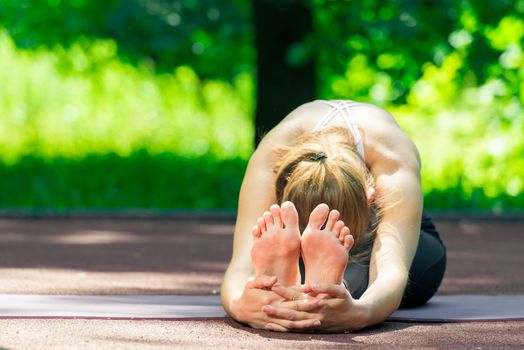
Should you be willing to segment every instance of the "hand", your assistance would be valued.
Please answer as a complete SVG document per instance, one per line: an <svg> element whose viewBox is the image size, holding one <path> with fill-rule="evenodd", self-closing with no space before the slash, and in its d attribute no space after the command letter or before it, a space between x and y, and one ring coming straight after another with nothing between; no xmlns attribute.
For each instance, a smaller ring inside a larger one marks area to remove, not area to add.
<svg viewBox="0 0 524 350"><path fill-rule="evenodd" d="M272 285L272 291L281 297L281 302L265 305L262 309L271 320L266 324L264 328L269 330L282 332L295 331L310 331L318 329L321 325L318 312L325 304L325 299L309 295L303 291L301 286L291 287L287 287Z"/></svg>
<svg viewBox="0 0 524 350"><path fill-rule="evenodd" d="M319 303L319 308L314 312L309 312L309 317L320 321L320 325L314 328L326 332L340 332L360 329L364 327L366 311L363 305L352 298L348 290L342 285L329 284L323 285L314 285L302 285L299 292L320 298L323 302ZM264 309L268 316L278 320L281 319L293 319L296 317L303 317L302 312L286 305L285 302L278 306L273 305ZM265 326L274 330L285 331L278 322L274 322ZM280 290L273 288L281 297L288 299L292 294L289 289L282 294Z"/></svg>
<svg viewBox="0 0 524 350"><path fill-rule="evenodd" d="M286 287L280 287L276 286L277 280L276 276L259 276L249 281L246 285L243 293L241 297L233 302L231 306L231 312L235 318L240 322L245 323L254 328L273 330L272 326L266 327L266 325L275 323L279 326L278 331L286 331L300 329L307 329L315 326L318 321L310 318L282 319L269 316L264 310L269 307L278 306L286 307L287 306L284 298L272 290L272 287L277 289ZM322 299L312 298L308 298L299 303L297 299L294 304L300 304L300 308L304 310L317 310ZM297 292L305 296L305 293Z"/></svg>

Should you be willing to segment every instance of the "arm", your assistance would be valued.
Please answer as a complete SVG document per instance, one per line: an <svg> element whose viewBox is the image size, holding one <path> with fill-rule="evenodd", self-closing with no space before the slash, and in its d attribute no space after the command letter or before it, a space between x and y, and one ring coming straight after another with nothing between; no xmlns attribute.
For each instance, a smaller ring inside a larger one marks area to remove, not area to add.
<svg viewBox="0 0 524 350"><path fill-rule="evenodd" d="M274 184L276 176L273 171L274 157L273 148L284 146L298 131L295 122L285 120L265 137L251 158L249 162L240 192L238 215L234 235L233 256L223 280L221 292L222 302L226 311L234 318L257 328L262 328L270 318L261 311L263 306L282 302L284 299L272 291L271 287L277 283L276 278L268 280L272 276L259 276L253 281L254 270L251 259L251 251L253 239L250 233L258 217L276 201ZM307 327L310 321L297 320L293 323L285 322L288 329L295 328L301 325ZM311 305L316 305L314 301L306 301L301 306L306 308ZM262 277L268 284L260 284L258 279Z"/></svg>
<svg viewBox="0 0 524 350"><path fill-rule="evenodd" d="M400 304L407 281L409 270L417 247L419 234L423 200L420 177L420 160L416 147L398 126L390 115L386 112L377 108L377 112L382 120L379 133L372 138L374 141L370 148L370 169L376 181L376 190L380 199L378 204L382 211L381 217L371 255L369 283L368 289L358 301L367 311L365 325L371 325L384 321Z"/></svg>
<svg viewBox="0 0 524 350"><path fill-rule="evenodd" d="M250 253L252 244L251 230L257 219L275 200L274 196L273 181L274 175L269 167L266 163L267 159L267 155L263 148L259 148L250 159L242 185L240 193L237 218L234 235L232 259L226 271L221 288L221 298L225 309L231 316L235 317L235 313L232 306L233 301L239 299L249 278L254 274Z"/></svg>

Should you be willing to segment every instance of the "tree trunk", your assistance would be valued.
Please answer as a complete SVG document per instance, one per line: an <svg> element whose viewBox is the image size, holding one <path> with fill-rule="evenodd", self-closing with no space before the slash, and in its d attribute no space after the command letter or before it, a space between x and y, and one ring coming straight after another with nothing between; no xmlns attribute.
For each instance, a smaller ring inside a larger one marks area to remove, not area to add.
<svg viewBox="0 0 524 350"><path fill-rule="evenodd" d="M257 94L255 124L255 144L257 145L261 138L276 125L291 111L299 105L315 98L316 83L314 54L310 56L306 61L291 65L286 58L290 46L302 42L313 29L311 8L309 2L304 0L286 1L270 0L253 0L253 6L256 35L257 61Z"/></svg>

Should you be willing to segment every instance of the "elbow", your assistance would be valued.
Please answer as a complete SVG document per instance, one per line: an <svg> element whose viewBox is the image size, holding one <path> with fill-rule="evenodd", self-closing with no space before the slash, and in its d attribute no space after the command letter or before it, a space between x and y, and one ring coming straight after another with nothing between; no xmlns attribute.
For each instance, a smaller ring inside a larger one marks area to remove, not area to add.
<svg viewBox="0 0 524 350"><path fill-rule="evenodd" d="M233 282L231 274L228 267L228 269L225 274L221 284L220 291L220 295L221 301L225 311L230 315L232 314L232 302L233 298L232 293L233 295L232 284Z"/></svg>

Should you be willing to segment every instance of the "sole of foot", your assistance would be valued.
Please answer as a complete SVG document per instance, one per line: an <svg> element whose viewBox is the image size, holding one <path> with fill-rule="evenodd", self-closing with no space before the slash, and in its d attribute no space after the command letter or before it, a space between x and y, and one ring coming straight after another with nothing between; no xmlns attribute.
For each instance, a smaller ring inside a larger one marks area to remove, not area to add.
<svg viewBox="0 0 524 350"><path fill-rule="evenodd" d="M311 212L308 224L301 238L301 249L305 267L305 278L306 284L341 284L348 261L348 252L352 248L354 241L349 229L343 221L339 220L340 214L337 210L330 210L326 204L320 204Z"/></svg>
<svg viewBox="0 0 524 350"><path fill-rule="evenodd" d="M256 276L265 275L277 277L279 285L287 286L298 285L300 282L300 274L298 264L298 260L300 253L301 240L298 221L298 214L294 205L290 202L284 202L281 207L275 204L257 220L257 225L253 227L252 234L254 238L254 243L251 252L252 260Z"/></svg>

